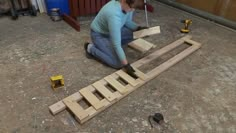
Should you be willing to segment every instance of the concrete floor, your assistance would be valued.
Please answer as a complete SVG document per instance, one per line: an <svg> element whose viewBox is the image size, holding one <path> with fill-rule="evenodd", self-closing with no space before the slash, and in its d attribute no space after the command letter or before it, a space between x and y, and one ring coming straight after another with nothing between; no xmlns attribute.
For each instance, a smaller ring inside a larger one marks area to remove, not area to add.
<svg viewBox="0 0 236 133"><path fill-rule="evenodd" d="M156 2L152 2L155 7L155 13L149 15L151 26L161 25L162 34L149 37L147 40L157 45L158 49L184 36L178 30L184 25L179 22L182 19L189 18L193 20L193 25L191 26L193 39L203 44L201 49L159 76L113 106L98 115L83 125L78 124L70 114L66 111L54 116L49 113L48 106L58 101L67 96L115 71L93 60L89 60L85 57L83 49L83 42L89 38L89 18L82 23L81 32L77 32L70 27L64 22L52 22L47 15L40 15L34 18L30 17L20 17L18 21L13 21L6 17L0 19L0 79L1 83L0 92L0 133L39 133L46 132L51 133L106 132L162 132L169 133L176 132L187 133L191 132L198 133L236 133L236 37L236 32L184 12L166 6ZM146 118L155 112L159 112L163 113L167 123L161 126L155 125L155 129L151 129ZM65 77L65 88L55 92L50 87L50 83L49 76L61 74ZM139 53L129 49L127 53L130 61L134 61L144 56ZM135 19L139 24L144 25L144 12L138 11ZM163 60L165 56L159 59Z"/></svg>

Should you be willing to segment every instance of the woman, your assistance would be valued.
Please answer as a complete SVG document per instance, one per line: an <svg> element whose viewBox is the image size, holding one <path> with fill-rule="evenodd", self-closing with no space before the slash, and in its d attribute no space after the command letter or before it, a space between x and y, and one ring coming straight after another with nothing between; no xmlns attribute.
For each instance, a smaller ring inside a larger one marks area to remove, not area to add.
<svg viewBox="0 0 236 133"><path fill-rule="evenodd" d="M126 45L133 40L133 32L139 30L146 28L146 27L137 26L137 24L131 20L132 18L134 10L143 6L143 0L112 0L105 5L96 16L91 25L91 33L92 43L85 43L84 47L85 47L87 57L92 57L101 61L111 67L117 69L124 68L129 75L135 77L134 70L130 65L127 60L126 56L122 47Z"/></svg>

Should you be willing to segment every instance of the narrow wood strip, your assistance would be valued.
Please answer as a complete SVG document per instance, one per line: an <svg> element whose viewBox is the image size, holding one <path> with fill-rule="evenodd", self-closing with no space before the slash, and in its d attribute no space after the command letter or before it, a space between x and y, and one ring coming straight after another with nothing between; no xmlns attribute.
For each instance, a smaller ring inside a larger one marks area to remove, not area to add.
<svg viewBox="0 0 236 133"><path fill-rule="evenodd" d="M91 13L90 0L85 0L85 15L90 15Z"/></svg>
<svg viewBox="0 0 236 133"><path fill-rule="evenodd" d="M143 53L149 51L151 49L157 47L155 45L140 38L136 40L130 43L129 42L129 47L130 47L134 49Z"/></svg>
<svg viewBox="0 0 236 133"><path fill-rule="evenodd" d="M63 98L63 102L66 106L67 107L73 112L76 116L77 117L80 119L84 119L84 118L89 116L89 114L77 103L78 102L74 100L74 97L70 96L68 97L64 99Z"/></svg>
<svg viewBox="0 0 236 133"><path fill-rule="evenodd" d="M149 76L145 74L139 70L137 68L133 67L135 71L135 73L140 79L144 81L148 80L149 77L147 77Z"/></svg>
<svg viewBox="0 0 236 133"><path fill-rule="evenodd" d="M182 52L178 54L172 58L165 62L159 66L155 68L146 74L149 76L150 80L151 79L155 77L166 70L180 61L195 51L201 47L199 46L193 45Z"/></svg>
<svg viewBox="0 0 236 133"><path fill-rule="evenodd" d="M91 0L91 14L95 14L96 12L96 0Z"/></svg>
<svg viewBox="0 0 236 133"><path fill-rule="evenodd" d="M159 50L158 50L151 54L139 60L132 64L132 66L137 67L135 68L139 68L141 66L145 64L147 64L153 60L163 55L168 52L170 52L170 51L184 43L186 39L190 39L192 37L190 36L186 36L170 44Z"/></svg>
<svg viewBox="0 0 236 133"><path fill-rule="evenodd" d="M93 84L93 85L96 89L98 91L108 100L111 102L116 99L116 97L112 92L108 90L109 89L105 87L104 84L103 85L101 81L98 81Z"/></svg>
<svg viewBox="0 0 236 133"><path fill-rule="evenodd" d="M134 39L141 38L147 36L154 35L155 34L159 34L160 32L160 26L155 26L157 27L153 27L146 29L134 32Z"/></svg>
<svg viewBox="0 0 236 133"><path fill-rule="evenodd" d="M122 70L116 72L120 77L133 86L135 86L139 84L136 80Z"/></svg>
<svg viewBox="0 0 236 133"><path fill-rule="evenodd" d="M191 45L199 46L200 48L201 44L195 41L188 39L184 39L185 41L185 43L187 43Z"/></svg>
<svg viewBox="0 0 236 133"><path fill-rule="evenodd" d="M96 11L99 12L102 6L101 0L96 0Z"/></svg>
<svg viewBox="0 0 236 133"><path fill-rule="evenodd" d="M60 101L50 106L49 107L50 112L54 115L60 112L66 108L66 105L62 102L64 101ZM83 97L79 94L81 93L77 92L69 96L71 100L76 101L78 101L82 99Z"/></svg>
<svg viewBox="0 0 236 133"><path fill-rule="evenodd" d="M104 78L112 87L113 87L122 94L126 93L128 91L126 91L124 86L115 79L110 75Z"/></svg>
<svg viewBox="0 0 236 133"><path fill-rule="evenodd" d="M84 88L79 91L84 98L97 110L100 108L101 108L105 105L102 105L100 100L94 95L92 91L95 90L92 86L87 86L89 87Z"/></svg>
<svg viewBox="0 0 236 133"><path fill-rule="evenodd" d="M77 31L80 31L80 26L78 22L73 18L72 17L65 14L63 14L63 17L64 21L65 21L72 27Z"/></svg>
<svg viewBox="0 0 236 133"><path fill-rule="evenodd" d="M86 15L85 4L85 0L79 0L79 8L80 16L82 16Z"/></svg>

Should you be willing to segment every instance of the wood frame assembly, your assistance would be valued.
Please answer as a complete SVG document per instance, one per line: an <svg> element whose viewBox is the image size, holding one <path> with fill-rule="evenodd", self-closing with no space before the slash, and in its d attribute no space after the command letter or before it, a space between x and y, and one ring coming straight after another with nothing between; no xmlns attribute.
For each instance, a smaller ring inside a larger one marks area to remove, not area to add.
<svg viewBox="0 0 236 133"><path fill-rule="evenodd" d="M106 109L138 88L154 78L189 55L200 48L201 44L192 40L191 41L191 36L186 36L182 38L147 56L143 58L132 64L133 67L135 68L138 79L134 79L122 70L120 70L84 88L73 94L50 106L49 108L52 114L55 115L67 108L74 114L79 123L83 123L90 119L102 111ZM179 46L184 43L191 45L189 47L165 62L153 69L146 73L143 72L138 69L143 65L148 63L163 55ZM78 102L83 99L87 101L91 105L87 108L83 108ZM95 95L95 92L99 92L104 98L100 99ZM122 84L119 80L120 78L128 83L126 85ZM115 91L113 92L108 89L107 85L111 86Z"/></svg>

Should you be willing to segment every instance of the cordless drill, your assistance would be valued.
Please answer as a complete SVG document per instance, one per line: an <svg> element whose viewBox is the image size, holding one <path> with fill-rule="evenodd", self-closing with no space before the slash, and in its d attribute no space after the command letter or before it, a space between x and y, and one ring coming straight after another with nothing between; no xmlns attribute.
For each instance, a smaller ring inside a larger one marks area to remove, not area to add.
<svg viewBox="0 0 236 133"><path fill-rule="evenodd" d="M189 28L189 24L190 26L192 24L192 20L188 19L184 20L181 20L181 23L184 23L185 26L182 30L181 28L181 33L189 33L190 32Z"/></svg>

